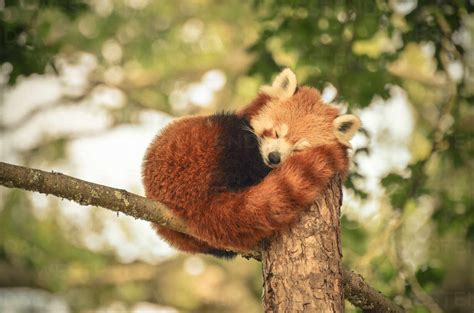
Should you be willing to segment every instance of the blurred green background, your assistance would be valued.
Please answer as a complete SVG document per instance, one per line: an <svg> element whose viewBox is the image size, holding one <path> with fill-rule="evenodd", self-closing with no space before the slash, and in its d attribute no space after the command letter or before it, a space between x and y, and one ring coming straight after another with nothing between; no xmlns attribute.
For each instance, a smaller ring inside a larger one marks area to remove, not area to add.
<svg viewBox="0 0 474 313"><path fill-rule="evenodd" d="M0 97L1 161L63 172L74 176L140 193L140 163L146 147L156 133L175 116L235 109L252 100L259 88L285 66L294 69L301 84L313 85L330 94L337 90L336 104L361 116L364 128L353 142L354 167L346 185L342 219L344 264L362 274L370 284L411 312L471 312L474 308L474 267L473 149L474 107L474 1L410 0L373 1L242 1L192 0L170 1L130 0L64 1L32 0L16 1L0 0ZM223 261L199 255L192 256L174 252L155 236L147 223L95 208L84 208L61 200L2 187L0 191L0 312L261 312L261 264L241 259ZM348 302L346 312L358 312Z"/></svg>

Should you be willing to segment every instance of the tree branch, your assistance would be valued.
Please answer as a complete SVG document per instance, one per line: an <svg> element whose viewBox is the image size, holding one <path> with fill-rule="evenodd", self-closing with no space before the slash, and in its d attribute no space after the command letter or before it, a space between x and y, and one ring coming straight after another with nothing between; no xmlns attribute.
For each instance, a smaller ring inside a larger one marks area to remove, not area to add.
<svg viewBox="0 0 474 313"><path fill-rule="evenodd" d="M186 233L186 227L182 221L173 216L172 211L163 204L126 191L85 181L59 173L44 171L0 162L0 185L10 188L16 188L48 194L73 201L83 205L89 205L98 206L134 217L156 223L176 231ZM367 284L361 276L352 272L344 270L343 274L345 298L358 307L369 312L403 312L403 310ZM254 252L243 256L259 259L260 253Z"/></svg>
<svg viewBox="0 0 474 313"><path fill-rule="evenodd" d="M398 313L405 312L402 308L392 302L378 291L369 286L362 276L352 271L344 269L343 272L343 283L345 299L347 300L355 306L361 308L366 313L380 313L385 312L390 313L394 312Z"/></svg>
<svg viewBox="0 0 474 313"><path fill-rule="evenodd" d="M51 194L57 197L70 200L78 203L82 205L88 205L99 206L111 210L129 215L136 218L154 222L180 232L186 232L186 228L182 221L178 220L167 207L163 204L129 192L124 190L101 185L85 181L59 173L43 171L9 164L0 161L0 184L10 188L17 188L39 192L45 194Z"/></svg>

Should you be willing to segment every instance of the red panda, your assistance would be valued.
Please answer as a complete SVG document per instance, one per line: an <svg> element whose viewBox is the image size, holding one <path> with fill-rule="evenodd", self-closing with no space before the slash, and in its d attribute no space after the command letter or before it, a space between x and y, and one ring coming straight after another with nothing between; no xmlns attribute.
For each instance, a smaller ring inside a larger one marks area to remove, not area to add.
<svg viewBox="0 0 474 313"><path fill-rule="evenodd" d="M247 106L235 113L220 113L208 116L195 116L179 119L169 125L152 141L145 154L142 173L146 196L165 204L187 224L190 235L173 231L159 225L154 225L157 232L173 246L185 252L210 254L222 257L231 257L235 254L229 250L246 251L256 247L261 241L294 222L304 210L310 206L335 174L347 172L348 165L347 149L350 140L360 126L360 120L352 115L338 116L338 110L323 103L318 90L308 87L297 87L296 76L291 70L285 69L276 77L271 86L264 86L256 98Z"/></svg>

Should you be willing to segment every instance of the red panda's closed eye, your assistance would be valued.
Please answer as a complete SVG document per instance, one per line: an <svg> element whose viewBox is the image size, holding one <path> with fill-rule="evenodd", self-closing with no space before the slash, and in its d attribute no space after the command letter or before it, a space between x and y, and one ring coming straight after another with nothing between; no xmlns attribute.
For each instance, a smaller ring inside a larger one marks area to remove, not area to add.
<svg viewBox="0 0 474 313"><path fill-rule="evenodd" d="M262 133L260 137L265 138L274 138L274 132L270 129L265 129Z"/></svg>

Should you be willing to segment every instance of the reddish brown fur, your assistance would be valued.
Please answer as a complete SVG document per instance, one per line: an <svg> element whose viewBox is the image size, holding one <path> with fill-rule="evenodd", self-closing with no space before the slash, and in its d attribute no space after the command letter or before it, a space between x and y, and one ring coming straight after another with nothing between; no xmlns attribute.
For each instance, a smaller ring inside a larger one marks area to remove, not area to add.
<svg viewBox="0 0 474 313"><path fill-rule="evenodd" d="M325 187L332 176L339 172L344 173L349 165L345 147L336 141L330 141L291 156L279 167L272 171L259 183L237 192L216 192L209 187L211 183L218 159L217 139L222 130L219 126L215 125L205 116L197 116L179 120L171 124L152 143L146 153L143 171L143 178L147 197L160 201L169 206L175 214L185 221L192 237L166 229L156 224L157 232L174 246L186 252L206 252L215 248L225 249L230 248L244 251L254 248L260 241L287 226L296 220L302 211L309 207ZM311 112L315 110L324 120L320 126L323 130L332 123L337 113L329 107L314 107L316 102L310 91L293 97L293 110L299 110L300 103ZM271 98L261 93L253 102L238 114L255 117ZM312 123L311 132L316 127ZM193 164L184 169L185 164ZM203 143L196 146L196 142Z"/></svg>
<svg viewBox="0 0 474 313"><path fill-rule="evenodd" d="M143 180L147 198L160 201L169 206L177 215L187 219L187 213L192 211L199 203L192 203L197 199L204 199L208 190L199 188L201 186L209 186L211 179L211 175L203 176L198 173L203 172L212 172L210 165L216 163L216 151L211 149L199 149L204 146L213 147L217 139L218 129L208 129L204 131L206 121L204 117L192 117L178 120L174 122L163 131L150 145L145 156L143 171ZM153 225L159 234L172 245L183 251L190 252L203 252L207 249L212 249L207 244L190 236L167 229L158 225ZM180 164L186 164L187 158L192 158L195 166L183 176ZM207 144L202 146L194 145L195 141L201 141ZM187 151L182 151L181 147L191 147L195 150ZM180 197L173 196L180 193Z"/></svg>
<svg viewBox="0 0 474 313"><path fill-rule="evenodd" d="M239 111L239 115L243 116L247 116L250 119L252 119L268 102L271 98L271 97L264 93L259 93L255 99L248 105L241 110Z"/></svg>
<svg viewBox="0 0 474 313"><path fill-rule="evenodd" d="M263 137L274 137L274 134L271 129L266 129L266 131L265 129L261 135Z"/></svg>

